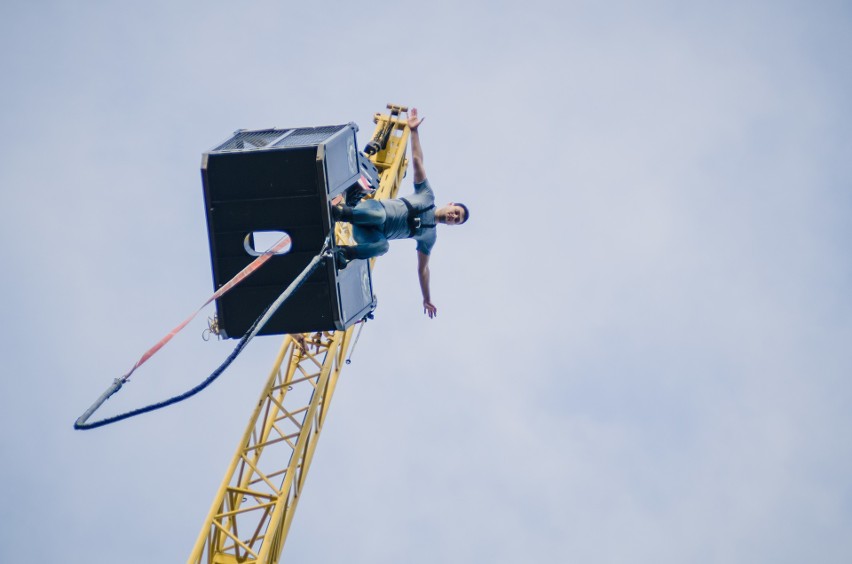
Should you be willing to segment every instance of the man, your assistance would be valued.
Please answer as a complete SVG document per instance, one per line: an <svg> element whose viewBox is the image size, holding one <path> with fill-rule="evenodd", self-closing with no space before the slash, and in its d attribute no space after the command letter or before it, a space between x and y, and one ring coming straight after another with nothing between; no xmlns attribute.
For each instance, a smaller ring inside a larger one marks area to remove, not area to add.
<svg viewBox="0 0 852 564"><path fill-rule="evenodd" d="M332 212L335 219L350 222L353 227L353 235L357 245L339 247L334 254L339 268L344 268L348 262L354 259L367 259L385 254L389 247L388 239L412 238L417 242L418 274L423 300L424 313L431 318L436 317L437 309L431 301L429 259L436 240L436 224L457 225L465 223L469 217L468 208L463 204L452 202L438 209L434 207L434 194L427 179L423 163L423 155L419 137L419 127L423 120L418 115L417 108L412 108L408 116L411 138L412 159L414 170L414 194L406 198L379 200L363 200L353 207L340 204L333 207Z"/></svg>

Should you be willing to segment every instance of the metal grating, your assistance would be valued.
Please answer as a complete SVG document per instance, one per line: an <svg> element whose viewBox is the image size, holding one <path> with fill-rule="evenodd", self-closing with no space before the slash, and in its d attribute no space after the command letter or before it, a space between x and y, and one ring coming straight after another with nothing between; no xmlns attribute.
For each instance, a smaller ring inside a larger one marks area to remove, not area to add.
<svg viewBox="0 0 852 564"><path fill-rule="evenodd" d="M242 131L238 132L230 139L221 145L215 148L214 151L248 150L252 149L265 147L286 133L286 129L266 129L268 130L248 131Z"/></svg>
<svg viewBox="0 0 852 564"><path fill-rule="evenodd" d="M333 134L348 126L327 126L297 129L273 145L275 147L286 147L311 145L315 145L323 142Z"/></svg>

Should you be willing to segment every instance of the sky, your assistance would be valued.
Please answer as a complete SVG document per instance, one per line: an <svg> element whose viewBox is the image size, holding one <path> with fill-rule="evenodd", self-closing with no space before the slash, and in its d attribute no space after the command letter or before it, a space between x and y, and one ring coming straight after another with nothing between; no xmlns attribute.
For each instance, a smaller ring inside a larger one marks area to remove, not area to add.
<svg viewBox="0 0 852 564"><path fill-rule="evenodd" d="M206 300L213 290L199 169L202 155L240 129L357 123L362 147L373 132L372 116L390 102L419 107L426 172L440 202L463 201L472 212L464 227L440 229L431 264L436 320L423 316L412 241L397 241L373 273L378 306L340 380L284 552L282 562L419 563L849 562L852 557L852 382L852 105L852 6L847 2L555 2L421 2L155 2L5 2L0 7L0 153L3 375L0 379L0 475L6 508L0 529L0 562L185 562L263 386L281 339L258 337L215 385L180 405L92 432L73 431L73 421L153 343ZM235 341L202 341L210 306L103 408L111 414L174 395L198 383L230 353Z"/></svg>

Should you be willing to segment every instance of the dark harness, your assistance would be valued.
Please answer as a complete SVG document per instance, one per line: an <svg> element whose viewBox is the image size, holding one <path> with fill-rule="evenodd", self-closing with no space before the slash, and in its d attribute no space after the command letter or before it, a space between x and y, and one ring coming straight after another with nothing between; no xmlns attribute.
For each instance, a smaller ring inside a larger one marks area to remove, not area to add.
<svg viewBox="0 0 852 564"><path fill-rule="evenodd" d="M434 204L429 206L423 210L417 211L411 203L405 198L399 198L405 204L408 213L407 218L407 223L409 230L409 237L414 237L418 229L423 228L435 228L435 223L430 224L422 223L420 216L425 212L435 207Z"/></svg>

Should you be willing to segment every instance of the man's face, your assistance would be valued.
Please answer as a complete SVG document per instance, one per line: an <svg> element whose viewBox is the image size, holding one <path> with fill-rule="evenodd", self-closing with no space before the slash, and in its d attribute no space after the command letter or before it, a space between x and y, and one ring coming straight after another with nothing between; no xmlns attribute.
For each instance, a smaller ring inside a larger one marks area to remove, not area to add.
<svg viewBox="0 0 852 564"><path fill-rule="evenodd" d="M445 220L447 225L457 225L462 223L465 219L464 208L453 203L449 203L445 208L446 212Z"/></svg>

